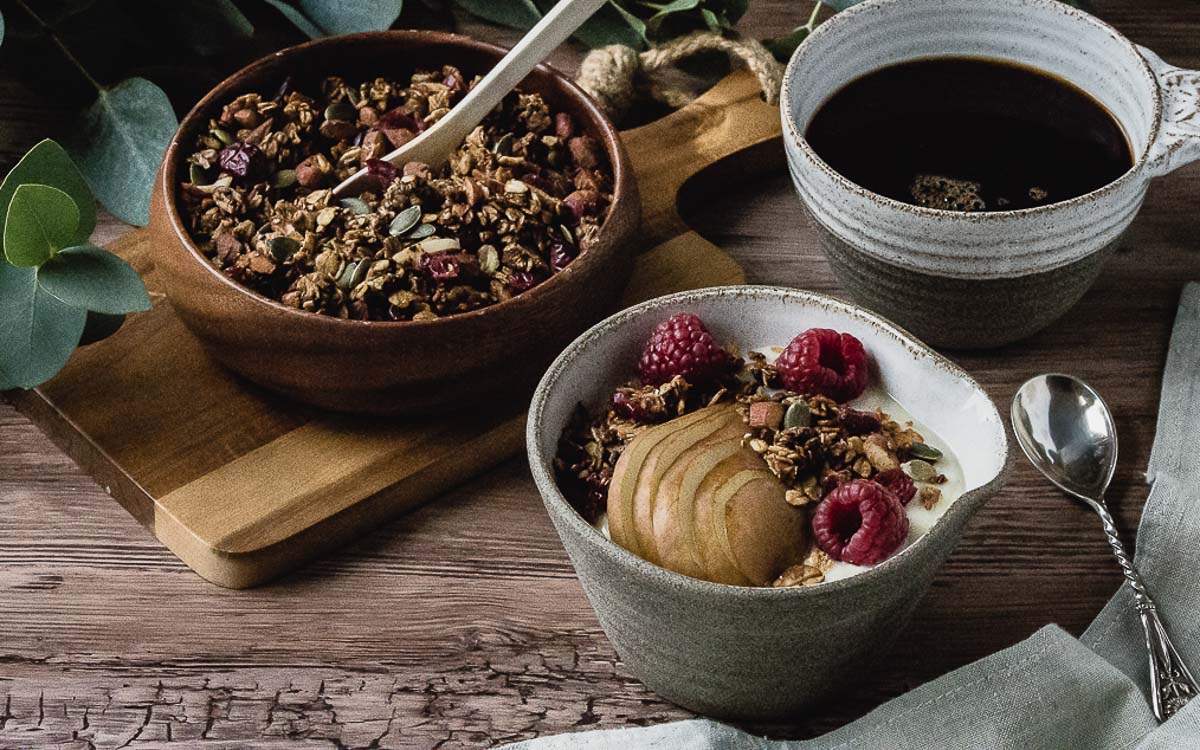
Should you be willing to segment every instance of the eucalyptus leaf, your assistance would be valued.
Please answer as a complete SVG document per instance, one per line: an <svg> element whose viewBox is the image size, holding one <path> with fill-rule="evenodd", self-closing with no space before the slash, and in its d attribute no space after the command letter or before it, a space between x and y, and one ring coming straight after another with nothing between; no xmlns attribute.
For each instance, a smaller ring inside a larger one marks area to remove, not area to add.
<svg viewBox="0 0 1200 750"><path fill-rule="evenodd" d="M32 268L19 268L0 260L0 384L9 387L33 388L50 379L64 366L80 340L87 315L85 310L65 304L42 289L37 282L37 270Z"/></svg>
<svg viewBox="0 0 1200 750"><path fill-rule="evenodd" d="M619 44L638 49L648 46L646 23L613 0L609 0L600 10L584 23L575 34L576 38L590 47L595 48L615 44Z"/></svg>
<svg viewBox="0 0 1200 750"><path fill-rule="evenodd" d="M119 330L125 321L125 315L111 315L89 311L86 318L85 326L78 345L83 346L98 342L111 336Z"/></svg>
<svg viewBox="0 0 1200 750"><path fill-rule="evenodd" d="M139 276L127 263L106 250L90 245L82 245L65 249L38 269L37 280L42 289L67 304L100 313L118 315L149 310L151 306L149 297Z"/></svg>
<svg viewBox="0 0 1200 750"><path fill-rule="evenodd" d="M512 28L525 30L530 28L541 19L542 13L531 0L506 0L502 3L495 0L458 0L457 4L472 14L485 20Z"/></svg>
<svg viewBox="0 0 1200 750"><path fill-rule="evenodd" d="M211 55L218 54L227 47L230 40L251 38L254 33L253 25L231 0L175 0L169 13L164 17L199 55Z"/></svg>
<svg viewBox="0 0 1200 750"><path fill-rule="evenodd" d="M326 34L305 15L284 0L263 0L277 10L303 33L311 39L320 39Z"/></svg>
<svg viewBox="0 0 1200 750"><path fill-rule="evenodd" d="M76 204L79 214L78 239L69 244L75 244L87 239L95 228L96 216L95 198L82 174L63 148L52 140L46 139L37 144L26 153L0 184L0 237L3 237L3 229L9 204L18 185L26 183L37 183L52 186L67 193Z"/></svg>
<svg viewBox="0 0 1200 750"><path fill-rule="evenodd" d="M799 45L812 33L808 27L798 27L789 34L785 36L764 41L764 45L779 61L788 61Z"/></svg>
<svg viewBox="0 0 1200 750"><path fill-rule="evenodd" d="M403 7L403 0L357 0L353 3L342 0L296 0L297 8L319 28L331 35L370 31L386 30L398 19Z"/></svg>
<svg viewBox="0 0 1200 750"><path fill-rule="evenodd" d="M18 186L8 207L3 239L4 254L8 262L17 267L35 267L47 262L60 250L79 241L77 236L80 225L80 215L75 203L67 193L54 187L31 183Z"/></svg>
<svg viewBox="0 0 1200 750"><path fill-rule="evenodd" d="M148 223L151 188L160 162L177 126L175 114L165 93L151 81L137 77L128 79L111 88L103 90L85 115L78 141L69 149L94 192L109 211L125 222L140 225Z"/></svg>

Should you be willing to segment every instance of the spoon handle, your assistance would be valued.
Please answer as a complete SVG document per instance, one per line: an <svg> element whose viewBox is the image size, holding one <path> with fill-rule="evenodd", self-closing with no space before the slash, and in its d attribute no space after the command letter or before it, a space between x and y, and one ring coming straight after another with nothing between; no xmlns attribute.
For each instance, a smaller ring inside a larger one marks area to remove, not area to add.
<svg viewBox="0 0 1200 750"><path fill-rule="evenodd" d="M1140 575L1118 536L1114 520L1104 501L1100 499L1091 504L1101 518L1103 528L1113 553L1119 564L1126 579L1134 593L1135 608L1139 615L1145 634L1149 658L1152 707L1157 720L1164 722L1190 701L1200 690L1172 643L1158 614L1156 605L1148 592Z"/></svg>
<svg viewBox="0 0 1200 750"><path fill-rule="evenodd" d="M421 162L436 166L444 163L448 156L466 137L529 73L604 5L607 0L559 0L463 98L440 120L417 138L383 157L384 161L400 166L408 162ZM368 173L364 167L335 187L334 196L342 195L359 186Z"/></svg>

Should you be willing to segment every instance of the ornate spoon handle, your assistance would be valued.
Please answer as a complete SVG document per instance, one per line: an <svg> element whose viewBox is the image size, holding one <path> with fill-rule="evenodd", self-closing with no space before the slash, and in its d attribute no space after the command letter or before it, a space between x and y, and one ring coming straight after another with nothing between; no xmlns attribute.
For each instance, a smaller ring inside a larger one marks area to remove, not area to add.
<svg viewBox="0 0 1200 750"><path fill-rule="evenodd" d="M1161 723L1168 719L1190 701L1200 690L1169 638L1157 611L1157 607L1149 594L1141 577L1119 538L1112 516L1102 499L1090 503L1100 517L1110 546L1134 594L1135 606L1144 628L1149 658L1152 706L1156 717Z"/></svg>

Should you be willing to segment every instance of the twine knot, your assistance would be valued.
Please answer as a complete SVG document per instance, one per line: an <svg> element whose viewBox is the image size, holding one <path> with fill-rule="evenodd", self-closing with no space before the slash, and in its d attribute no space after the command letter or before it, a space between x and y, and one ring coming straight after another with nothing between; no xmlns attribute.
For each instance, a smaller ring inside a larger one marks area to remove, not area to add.
<svg viewBox="0 0 1200 750"><path fill-rule="evenodd" d="M773 105L777 100L784 68L765 47L756 40L738 37L728 37L709 32L695 32L640 53L624 45L612 45L592 50L582 61L577 81L613 119L619 120L630 108L639 95L646 95L673 108L679 108L696 98L700 92L696 83L675 67L678 62L702 52L717 51L726 54L734 64L741 63L757 77L767 101Z"/></svg>

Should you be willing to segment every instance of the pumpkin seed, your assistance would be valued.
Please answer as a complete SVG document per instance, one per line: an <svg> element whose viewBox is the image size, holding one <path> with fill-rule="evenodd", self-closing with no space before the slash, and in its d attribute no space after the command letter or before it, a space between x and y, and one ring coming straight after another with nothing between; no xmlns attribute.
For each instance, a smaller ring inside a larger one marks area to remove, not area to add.
<svg viewBox="0 0 1200 750"><path fill-rule="evenodd" d="M574 236L570 229L565 225L560 225L560 230L564 238L568 243L575 244Z"/></svg>
<svg viewBox="0 0 1200 750"><path fill-rule="evenodd" d="M269 243L270 253L273 258L278 262L283 262L289 258L300 248L300 244L296 239L285 236L278 236L271 239Z"/></svg>
<svg viewBox="0 0 1200 750"><path fill-rule="evenodd" d="M420 224L408 233L408 239L419 240L432 236L437 231L433 224Z"/></svg>
<svg viewBox="0 0 1200 750"><path fill-rule="evenodd" d="M367 214L371 212L369 205L364 201L358 198L344 198L339 201L339 205L354 214L359 215Z"/></svg>
<svg viewBox="0 0 1200 750"><path fill-rule="evenodd" d="M937 449L924 443L915 443L910 446L909 451L913 457L930 461L935 461L943 458L943 453Z"/></svg>
<svg viewBox="0 0 1200 750"><path fill-rule="evenodd" d="M233 143L234 139L233 136L223 129L217 128L212 130L212 134L225 145L229 145Z"/></svg>
<svg viewBox="0 0 1200 750"><path fill-rule="evenodd" d="M787 429L811 426L812 422L811 410L806 402L802 400L797 400L790 405L787 410L784 417L784 428Z"/></svg>
<svg viewBox="0 0 1200 750"><path fill-rule="evenodd" d="M297 176L295 170L289 169L284 169L275 173L272 178L272 186L276 188L287 188L297 183Z"/></svg>
<svg viewBox="0 0 1200 750"><path fill-rule="evenodd" d="M919 459L914 459L905 464L906 472L915 480L925 482L931 481L937 477L937 471L932 465L926 461Z"/></svg>
<svg viewBox="0 0 1200 750"><path fill-rule="evenodd" d="M481 272L487 275L493 275L500 267L500 256L498 250L492 245L487 244L480 246L477 252L479 260Z"/></svg>
<svg viewBox="0 0 1200 750"><path fill-rule="evenodd" d="M196 164L191 164L189 167L189 180L194 185L201 185L206 183L208 178L203 168Z"/></svg>
<svg viewBox="0 0 1200 750"><path fill-rule="evenodd" d="M358 262L350 262L343 266L335 281L335 285L342 290L348 290L353 287L352 280L357 271L358 266L362 264Z"/></svg>
<svg viewBox="0 0 1200 750"><path fill-rule="evenodd" d="M420 205L413 205L400 212L393 220L389 226L389 235L396 237L405 235L420 223L422 216L422 210Z"/></svg>
<svg viewBox="0 0 1200 750"><path fill-rule="evenodd" d="M505 133L496 143L493 147L493 153L500 156L507 156L512 154L512 146L514 139L512 133Z"/></svg>
<svg viewBox="0 0 1200 750"><path fill-rule="evenodd" d="M353 104L346 99L342 98L331 104L325 110L324 115L327 120L348 121L354 121L357 117L357 111Z"/></svg>

